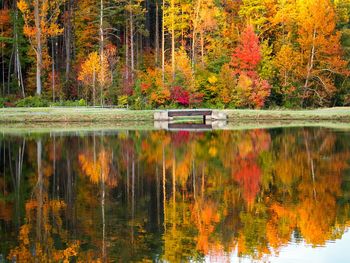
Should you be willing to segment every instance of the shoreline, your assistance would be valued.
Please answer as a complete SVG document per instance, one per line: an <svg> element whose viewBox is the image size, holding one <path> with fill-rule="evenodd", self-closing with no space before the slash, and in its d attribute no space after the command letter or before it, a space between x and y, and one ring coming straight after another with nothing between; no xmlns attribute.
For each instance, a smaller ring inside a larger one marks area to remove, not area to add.
<svg viewBox="0 0 350 263"><path fill-rule="evenodd" d="M4 108L0 109L0 123L46 123L50 122L71 123L97 123L120 122L129 122L150 121L154 121L154 113L161 110L130 110L122 109L100 108L79 107L73 108L47 107L49 108ZM335 108L327 108L307 110L250 110L246 109L240 110L213 110L226 113L228 118L228 122L237 121L338 121L350 123L350 107L337 107Z"/></svg>
<svg viewBox="0 0 350 263"><path fill-rule="evenodd" d="M17 136L36 134L53 134L66 135L73 134L80 135L92 133L110 134L111 133L126 131L152 131L161 130L163 129L156 128L153 121L145 121L137 122L129 121L127 122L106 122L102 123L80 122L73 122L65 123L61 122L41 123L0 123L0 136ZM322 128L348 132L350 131L350 122L332 121L296 121L298 120L288 121L278 120L272 121L236 121L228 122L225 126L211 130L233 131L261 129L298 128L302 127L309 128Z"/></svg>

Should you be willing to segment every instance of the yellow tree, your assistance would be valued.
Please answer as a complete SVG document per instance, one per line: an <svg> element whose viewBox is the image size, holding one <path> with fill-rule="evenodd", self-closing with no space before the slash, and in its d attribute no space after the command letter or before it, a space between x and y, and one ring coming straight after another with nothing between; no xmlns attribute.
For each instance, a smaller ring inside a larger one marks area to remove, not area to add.
<svg viewBox="0 0 350 263"><path fill-rule="evenodd" d="M36 56L36 94L41 95L42 89L42 82L41 80L43 64L43 50L48 37L56 36L62 33L63 29L59 27L57 22L60 12L60 6L65 0L19 0L17 4L19 10L23 13L24 23L24 33L28 38L32 48L35 52Z"/></svg>
<svg viewBox="0 0 350 263"><path fill-rule="evenodd" d="M342 52L340 42L340 33L336 31L336 17L333 5L330 0L297 0L298 10L297 24L299 37L297 41L300 46L302 57L302 61L305 68L303 75L305 80L302 91L302 99L311 99L319 105L324 105L329 103L329 99L336 90L334 79L337 74L347 74L345 69L347 62L341 59Z"/></svg>
<svg viewBox="0 0 350 263"><path fill-rule="evenodd" d="M78 78L79 81L88 86L91 86L92 88L93 105L95 106L96 90L96 80L101 68L99 56L97 52L94 52L90 53L87 59L82 63Z"/></svg>

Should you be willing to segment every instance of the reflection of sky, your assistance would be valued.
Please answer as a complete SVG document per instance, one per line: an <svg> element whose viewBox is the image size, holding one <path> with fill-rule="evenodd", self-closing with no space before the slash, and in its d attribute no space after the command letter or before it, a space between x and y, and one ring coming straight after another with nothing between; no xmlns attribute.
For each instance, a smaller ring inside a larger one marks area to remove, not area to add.
<svg viewBox="0 0 350 263"><path fill-rule="evenodd" d="M318 247L314 248L304 243L295 244L295 243L282 248L278 257L274 257L270 258L270 262L296 262L319 263L326 262L343 263L350 262L350 232L348 231L343 235L341 239L329 242L323 247Z"/></svg>
<svg viewBox="0 0 350 263"><path fill-rule="evenodd" d="M304 242L295 243L291 243L281 248L278 255L272 256L271 255L267 257L262 259L261 262L265 262L301 263L305 262L306 263L350 263L350 230L349 232L344 233L341 239L329 242L323 247L314 247L308 245ZM210 256L206 257L206 262L237 262L241 263L254 262L259 262L261 261L255 261L249 258L238 258L236 250L230 255L229 260L226 256L221 257L216 255L217 256Z"/></svg>

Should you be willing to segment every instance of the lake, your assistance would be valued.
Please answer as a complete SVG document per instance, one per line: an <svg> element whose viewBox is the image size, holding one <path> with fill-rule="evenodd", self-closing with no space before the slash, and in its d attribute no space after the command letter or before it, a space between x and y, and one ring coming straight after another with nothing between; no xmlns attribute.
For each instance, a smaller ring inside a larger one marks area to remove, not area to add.
<svg viewBox="0 0 350 263"><path fill-rule="evenodd" d="M77 132L23 133L4 133L0 135L0 262L17 260L17 262L40 261L106 262L153 261L178 262L182 261L231 262L350 262L350 130L313 127L289 127L282 128L203 131L119 130Z"/></svg>

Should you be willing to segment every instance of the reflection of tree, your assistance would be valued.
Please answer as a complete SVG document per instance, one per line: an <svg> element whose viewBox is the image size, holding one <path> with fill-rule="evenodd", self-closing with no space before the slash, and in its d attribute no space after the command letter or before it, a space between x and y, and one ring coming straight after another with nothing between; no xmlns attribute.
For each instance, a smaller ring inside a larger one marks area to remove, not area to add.
<svg viewBox="0 0 350 263"><path fill-rule="evenodd" d="M45 168L43 167L42 160L42 139L37 139L37 181L33 191L34 199L27 201L25 206L26 214L26 223L21 226L19 233L19 246L11 250L8 256L9 260L14 260L21 262L41 262L54 260L55 261L63 260L64 262L68 262L71 256L76 256L79 246L78 242L68 242L66 231L62 229L62 222L61 215L66 206L64 202L59 200L49 200L47 188L48 183L47 178L44 173ZM55 246L55 240L58 236L61 240L61 242L65 243L67 247L60 249Z"/></svg>
<svg viewBox="0 0 350 263"><path fill-rule="evenodd" d="M13 141L10 146L6 145L6 159L10 153L13 164L13 175L5 183L1 176L0 185L6 189L6 197L0 200L0 220L8 220L15 215L16 200L25 199L25 221L20 224L18 244L7 254L12 257L32 258L34 250L44 257L56 255L62 259L74 256L79 260L123 261L160 260L174 261L201 260L204 255L220 261L236 248L239 255L259 259L278 252L281 246L288 244L293 236L298 237L315 246L340 237L349 226L349 186L344 179L350 175L346 171L350 155L348 137L323 129L291 129L232 131L218 131L207 133L153 131L149 132L126 131L113 135L106 135L54 137L51 141L36 137L36 143L31 139ZM17 179L28 184L32 195L9 199L11 191L15 191ZM6 162L6 171L10 172L10 165ZM22 176L21 170L26 171Z"/></svg>
<svg viewBox="0 0 350 263"><path fill-rule="evenodd" d="M81 166L83 172L89 177L91 182L95 184L101 182L101 180L111 187L115 187L117 184L117 180L114 167L111 161L111 153L103 149L97 155L97 160L94 160L94 154L91 152L86 152L79 155L79 162Z"/></svg>

